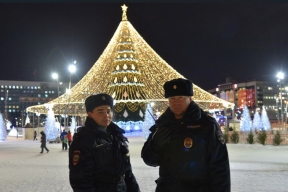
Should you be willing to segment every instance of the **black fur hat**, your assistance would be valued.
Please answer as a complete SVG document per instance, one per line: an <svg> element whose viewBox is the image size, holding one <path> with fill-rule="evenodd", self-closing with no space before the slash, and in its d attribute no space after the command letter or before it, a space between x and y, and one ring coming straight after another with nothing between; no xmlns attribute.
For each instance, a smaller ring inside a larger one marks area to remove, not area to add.
<svg viewBox="0 0 288 192"><path fill-rule="evenodd" d="M95 108L99 106L105 105L109 105L111 108L112 110L113 106L113 99L110 95L103 93L99 93L101 94L93 95L92 95L86 98L85 103L86 111L88 112L92 112L94 109Z"/></svg>
<svg viewBox="0 0 288 192"><path fill-rule="evenodd" d="M165 82L164 87L165 94L165 98L176 96L193 96L193 85L191 81L187 79L177 78L179 79L175 79Z"/></svg>

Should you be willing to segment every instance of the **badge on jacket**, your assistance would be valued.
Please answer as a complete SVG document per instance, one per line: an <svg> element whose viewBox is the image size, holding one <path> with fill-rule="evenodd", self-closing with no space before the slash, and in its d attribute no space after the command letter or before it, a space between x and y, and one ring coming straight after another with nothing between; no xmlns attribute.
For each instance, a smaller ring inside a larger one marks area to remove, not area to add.
<svg viewBox="0 0 288 192"><path fill-rule="evenodd" d="M222 144L225 144L225 139L223 134L221 130L217 130L216 133L217 136L219 140Z"/></svg>
<svg viewBox="0 0 288 192"><path fill-rule="evenodd" d="M187 148L191 148L193 144L193 140L190 138L185 138L184 143L184 147Z"/></svg>
<svg viewBox="0 0 288 192"><path fill-rule="evenodd" d="M79 150L75 150L73 153L73 161L72 159L73 165L77 165L78 164L80 160L80 156L81 152Z"/></svg>

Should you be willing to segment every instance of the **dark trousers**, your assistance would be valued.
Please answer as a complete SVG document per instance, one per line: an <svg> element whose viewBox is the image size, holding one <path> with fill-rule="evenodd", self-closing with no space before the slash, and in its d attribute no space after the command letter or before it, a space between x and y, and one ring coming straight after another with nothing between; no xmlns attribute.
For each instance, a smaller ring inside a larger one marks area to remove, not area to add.
<svg viewBox="0 0 288 192"><path fill-rule="evenodd" d="M72 141L68 141L68 146L70 149L71 143Z"/></svg>
<svg viewBox="0 0 288 192"><path fill-rule="evenodd" d="M64 143L62 140L62 150L65 150L63 149L67 150L67 143Z"/></svg>
<svg viewBox="0 0 288 192"><path fill-rule="evenodd" d="M34 136L34 140L37 140L36 136Z"/></svg>
<svg viewBox="0 0 288 192"><path fill-rule="evenodd" d="M44 149L48 152L49 151L47 147L45 145L45 147L41 147L41 153L43 153L43 148L46 148Z"/></svg>

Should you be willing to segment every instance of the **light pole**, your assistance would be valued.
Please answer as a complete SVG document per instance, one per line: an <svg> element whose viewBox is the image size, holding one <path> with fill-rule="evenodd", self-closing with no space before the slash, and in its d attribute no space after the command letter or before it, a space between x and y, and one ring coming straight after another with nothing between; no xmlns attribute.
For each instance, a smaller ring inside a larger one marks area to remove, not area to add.
<svg viewBox="0 0 288 192"><path fill-rule="evenodd" d="M277 79L278 77L277 81L279 82L280 96L280 100L281 114L281 119L282 127L284 130L283 123L283 114L282 99L282 89L281 84L283 83L284 77L284 73L282 72L278 72L277 75Z"/></svg>
<svg viewBox="0 0 288 192"><path fill-rule="evenodd" d="M69 116L68 109L70 112L69 108L70 102L71 86L71 77L74 72L75 74L76 68L76 61L74 61L74 63L70 65L69 65L68 69L70 73L70 77L69 86L68 92L66 89L66 91L68 94L68 106L66 107L67 111L66 109L67 119L66 117L67 124L66 124L68 128L68 122Z"/></svg>
<svg viewBox="0 0 288 192"><path fill-rule="evenodd" d="M37 135L39 135L39 119L41 114L37 112L36 111L37 121L38 121L37 124L37 133L38 131Z"/></svg>
<svg viewBox="0 0 288 192"><path fill-rule="evenodd" d="M61 118L60 111L59 96L59 81L58 74L57 73L53 73L52 76L53 79L56 79L57 85L57 93L58 97L57 95L58 101L58 115L59 127L59 131L61 134Z"/></svg>

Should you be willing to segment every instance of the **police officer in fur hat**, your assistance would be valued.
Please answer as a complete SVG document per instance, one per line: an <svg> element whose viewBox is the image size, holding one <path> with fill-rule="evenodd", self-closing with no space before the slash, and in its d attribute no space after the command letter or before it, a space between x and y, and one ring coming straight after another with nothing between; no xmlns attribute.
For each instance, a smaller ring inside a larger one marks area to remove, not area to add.
<svg viewBox="0 0 288 192"><path fill-rule="evenodd" d="M127 138L123 136L124 131L111 121L112 120L113 98L107 94L102 93L95 95L89 96L85 101L86 110L88 115L85 122L85 126L78 129L77 133L75 133L69 151L70 184L74 192L132 192L140 192L139 187L131 168L129 152L127 142L128 142Z"/></svg>
<svg viewBox="0 0 288 192"><path fill-rule="evenodd" d="M217 122L203 111L192 99L193 93L193 85L191 81L186 79L174 79L164 84L165 98L168 98L169 106L163 114L156 120L155 125L150 128L151 133L149 136L142 149L141 156L147 165L155 167L159 166L159 173L160 177L156 180L157 185L156 192L230 192L230 172L228 154L226 144L222 133Z"/></svg>

